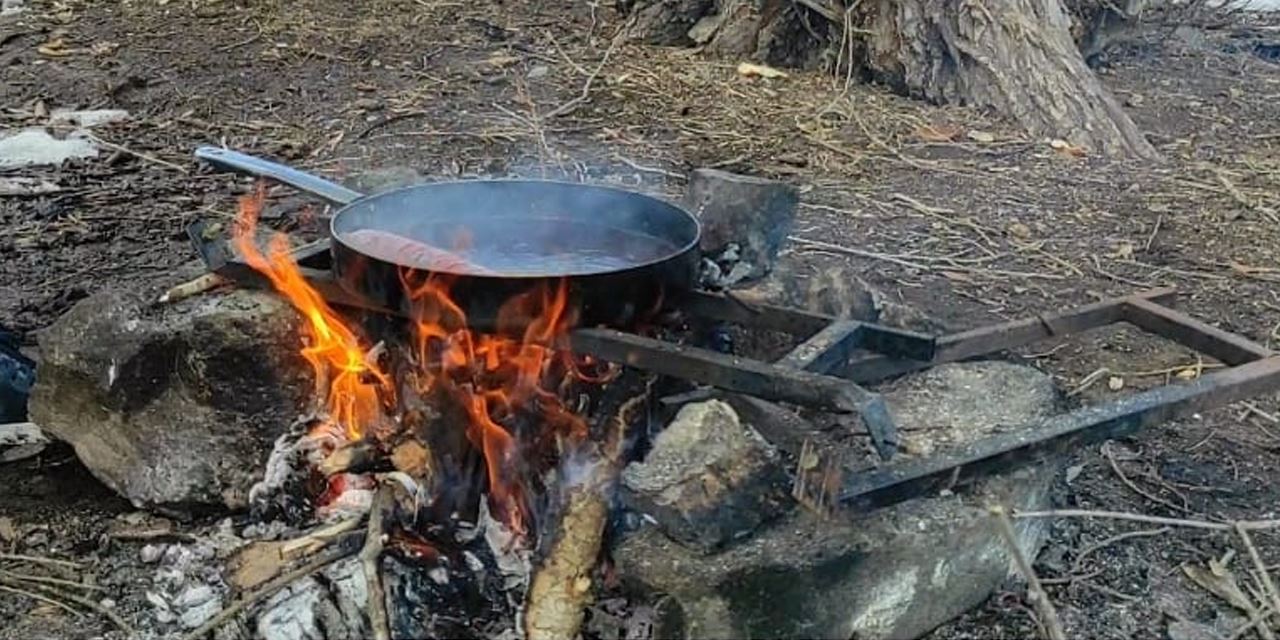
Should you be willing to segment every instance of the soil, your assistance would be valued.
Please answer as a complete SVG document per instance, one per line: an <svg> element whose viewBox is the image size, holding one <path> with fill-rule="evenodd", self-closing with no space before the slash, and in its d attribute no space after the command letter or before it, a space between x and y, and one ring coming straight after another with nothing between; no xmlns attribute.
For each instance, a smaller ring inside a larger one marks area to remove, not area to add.
<svg viewBox="0 0 1280 640"><path fill-rule="evenodd" d="M379 168L409 166L432 178L514 175L606 181L668 195L679 193L688 169L709 166L791 180L803 188L802 217L787 260L804 271L853 263L873 285L957 329L1044 312L1162 285L1180 288L1179 308L1269 346L1280 339L1280 67L1266 55L1280 40L1280 22L1260 15L1187 26L1152 24L1110 53L1099 71L1165 159L1159 163L1115 162L1031 138L990 114L914 102L874 87L814 72L766 80L739 76L736 61L613 41L621 18L601 3L512 1L484 3L388 0L364 1L64 0L30 2L27 11L0 19L0 129L40 126L53 108L124 108L133 120L94 128L106 150L96 159L6 173L43 177L62 187L56 194L0 199L0 325L24 333L34 354L34 333L96 287L117 280L163 281L194 256L184 230L194 219L227 219L250 182L201 169L190 158L196 145L217 144L282 160L336 179ZM1221 520L1275 518L1280 498L1280 395L1271 394L1079 452L1061 496L1066 507ZM1234 553L1233 572L1247 577L1250 565L1238 539L1222 533L1179 528L1115 539L1152 526L1103 520L1062 519L1036 564L1071 638L1164 638L1202 624L1229 638L1246 622L1242 614L1189 579L1183 568ZM65 448L52 448L37 458L0 466L0 541L7 550L83 560L124 616L142 624L146 572L130 564L142 543L116 541L104 533L131 510L94 481ZM1097 402L1214 367L1185 349L1121 326L1031 348L1018 357L1051 372L1078 403ZM81 617L7 592L0 596L0 638L81 637L113 629L96 615ZM1022 586L1010 588L932 635L940 639L1031 637L1039 632ZM1280 533L1262 530L1252 535L1266 564L1280 564ZM282 229L305 224L286 211L271 222Z"/></svg>

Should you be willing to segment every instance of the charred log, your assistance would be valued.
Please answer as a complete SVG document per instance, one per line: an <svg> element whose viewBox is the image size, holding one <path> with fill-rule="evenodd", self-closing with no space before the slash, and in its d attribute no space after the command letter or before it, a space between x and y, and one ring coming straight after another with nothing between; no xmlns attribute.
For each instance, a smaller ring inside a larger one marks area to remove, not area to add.
<svg viewBox="0 0 1280 640"><path fill-rule="evenodd" d="M632 423L636 422L646 406L650 391L648 386L644 392L624 402L609 421L610 429L599 460L595 462L582 481L568 488L558 536L550 547L545 560L536 572L529 591L524 619L525 636L529 640L548 640L577 637L583 620L584 608L590 599L593 585L591 576L597 563L608 517L608 491L615 483L623 462L622 453L627 440L626 433Z"/></svg>

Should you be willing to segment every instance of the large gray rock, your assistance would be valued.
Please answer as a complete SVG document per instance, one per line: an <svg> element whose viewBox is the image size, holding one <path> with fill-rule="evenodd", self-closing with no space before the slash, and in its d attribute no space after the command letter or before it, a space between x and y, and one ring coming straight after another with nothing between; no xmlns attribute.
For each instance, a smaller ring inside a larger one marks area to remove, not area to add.
<svg viewBox="0 0 1280 640"><path fill-rule="evenodd" d="M658 637L717 638L915 638L983 601L1009 577L1013 566L984 506L995 503L1023 509L1048 508L1050 487L1063 461L1053 461L982 481L957 493L919 499L863 515L840 514L825 520L803 509L720 553L707 555L678 544L651 526L625 539L615 555L621 573L646 591L671 595ZM908 378L885 395L918 452L937 449L1055 413L1059 398L1050 377L1032 368L997 361L945 366ZM1015 523L1021 547L1033 557L1048 531L1043 521L1023 520Z"/></svg>
<svg viewBox="0 0 1280 640"><path fill-rule="evenodd" d="M297 352L301 345L295 313L281 299L270 293L240 290L209 294L167 305L152 305L152 294L118 289L100 292L80 302L39 336L41 359L30 403L30 417L48 433L73 445L80 459L99 479L138 506L183 511L212 507L244 508L250 486L259 479L271 445L296 416L304 393L310 393L309 369Z"/></svg>
<svg viewBox="0 0 1280 640"><path fill-rule="evenodd" d="M704 550L712 550L748 534L768 520L780 514L789 503L786 489L787 483L777 451L752 428L742 423L731 406L719 399L684 405L670 425L655 437L653 448L643 461L627 465L622 474L623 500L631 507L652 517L668 536Z"/></svg>

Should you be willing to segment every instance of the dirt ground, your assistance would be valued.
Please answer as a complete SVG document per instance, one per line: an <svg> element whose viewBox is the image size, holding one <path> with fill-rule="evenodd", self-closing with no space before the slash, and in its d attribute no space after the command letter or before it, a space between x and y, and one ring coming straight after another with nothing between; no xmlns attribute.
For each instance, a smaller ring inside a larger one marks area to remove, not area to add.
<svg viewBox="0 0 1280 640"><path fill-rule="evenodd" d="M605 2L282 1L34 0L26 13L0 18L0 129L40 124L53 108L124 108L132 121L94 129L108 150L96 159L23 172L56 182L57 194L0 199L0 325L31 334L103 282L163 278L194 257L183 232L194 218L227 217L249 182L200 170L189 155L198 144L217 144L272 157L336 178L386 166L410 166L433 178L518 174L612 181L661 193L678 193L687 169L712 166L787 179L803 186L802 218L789 260L807 270L854 264L870 283L958 329L1038 313L1156 286L1178 286L1182 310L1270 346L1280 338L1280 67L1263 44L1280 42L1280 21L1220 24L1208 29L1153 25L1111 54L1101 75L1167 160L1157 164L1133 164L1065 153L984 113L926 105L818 72L768 80L743 78L735 64L691 52L612 43L620 19ZM1098 520L1059 520L1037 566L1072 638L1236 637L1247 617L1188 578L1183 565L1201 566L1234 550L1229 566L1247 585L1250 563L1237 538L1218 532ZM1065 507L1224 520L1276 518L1280 495L1280 395L1271 395L1150 430L1138 437L1079 452L1062 495ZM130 507L94 482L66 449L56 448L37 458L0 467L0 539L7 550L76 558L95 564L108 599L133 602L142 577L109 573L139 548L105 533ZM1056 376L1078 402L1094 402L1191 374L1195 355L1130 329L1115 328L1028 349L1022 357ZM1021 586L934 632L938 639L1033 637L1038 630ZM2 592L0 638L84 637L110 626ZM1252 535L1266 564L1280 565L1280 533L1262 530Z"/></svg>

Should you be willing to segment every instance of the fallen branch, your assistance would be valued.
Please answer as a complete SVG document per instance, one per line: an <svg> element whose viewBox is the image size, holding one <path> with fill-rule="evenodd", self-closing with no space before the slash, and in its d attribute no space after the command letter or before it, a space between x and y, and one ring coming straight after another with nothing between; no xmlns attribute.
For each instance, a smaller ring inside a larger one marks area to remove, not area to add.
<svg viewBox="0 0 1280 640"><path fill-rule="evenodd" d="M46 596L45 600L49 601L58 598L77 604L103 616L109 620L124 633L126 638L137 638L138 634L129 623L113 611L90 599L77 595L63 592L46 585L32 582L19 582L7 577L0 577L0 581L7 585L10 590L19 591L29 596L35 596L32 592L23 590L27 588L36 590Z"/></svg>
<svg viewBox="0 0 1280 640"><path fill-rule="evenodd" d="M169 289L158 298L158 303L163 304L175 302L210 290L227 283L227 279L216 273L208 273L187 282L175 286Z"/></svg>
<svg viewBox="0 0 1280 640"><path fill-rule="evenodd" d="M1259 575L1259 580L1270 602L1270 607L1275 611L1280 611L1280 593L1271 577L1269 572L1250 536L1247 529L1236 523L1235 529L1245 547L1250 559Z"/></svg>
<svg viewBox="0 0 1280 640"><path fill-rule="evenodd" d="M198 640L213 632L228 620L247 608L260 603L297 580L310 575L333 563L354 555L355 549L340 548L336 551L319 558L297 569L284 574L266 583L259 589L233 602L204 624L182 637L181 640Z"/></svg>
<svg viewBox="0 0 1280 640"><path fill-rule="evenodd" d="M371 504L365 543L360 553L360 558L366 580L368 593L367 609L374 640L391 640L386 606L386 597L380 571L380 560L384 544L384 521L390 514L394 506L392 485L380 483Z"/></svg>
<svg viewBox="0 0 1280 640"><path fill-rule="evenodd" d="M1054 518L1065 517L1116 519L1153 524L1223 531L1232 531L1241 526L1246 530L1260 530L1280 528L1280 519L1231 522L1214 522L1199 520L1153 516L1124 512L1069 509L1021 512L1017 510L1012 514L1014 518Z"/></svg>
<svg viewBox="0 0 1280 640"><path fill-rule="evenodd" d="M611 430L600 459L584 481L570 489L558 539L550 549L546 560L534 576L528 595L524 621L524 628L526 640L555 640L577 637L591 592L592 582L590 576L598 558L608 513L607 493L621 470L626 431L642 410L649 395L649 386L645 392L624 402L610 421Z"/></svg>
<svg viewBox="0 0 1280 640"><path fill-rule="evenodd" d="M992 505L987 508L996 522L998 530L1014 558L1019 570L1028 583L1028 590L1035 608L1044 626L1049 640L1065 640L1066 636L1056 610L1033 570L1029 561L1018 544L1011 520L1004 508L998 505Z"/></svg>

